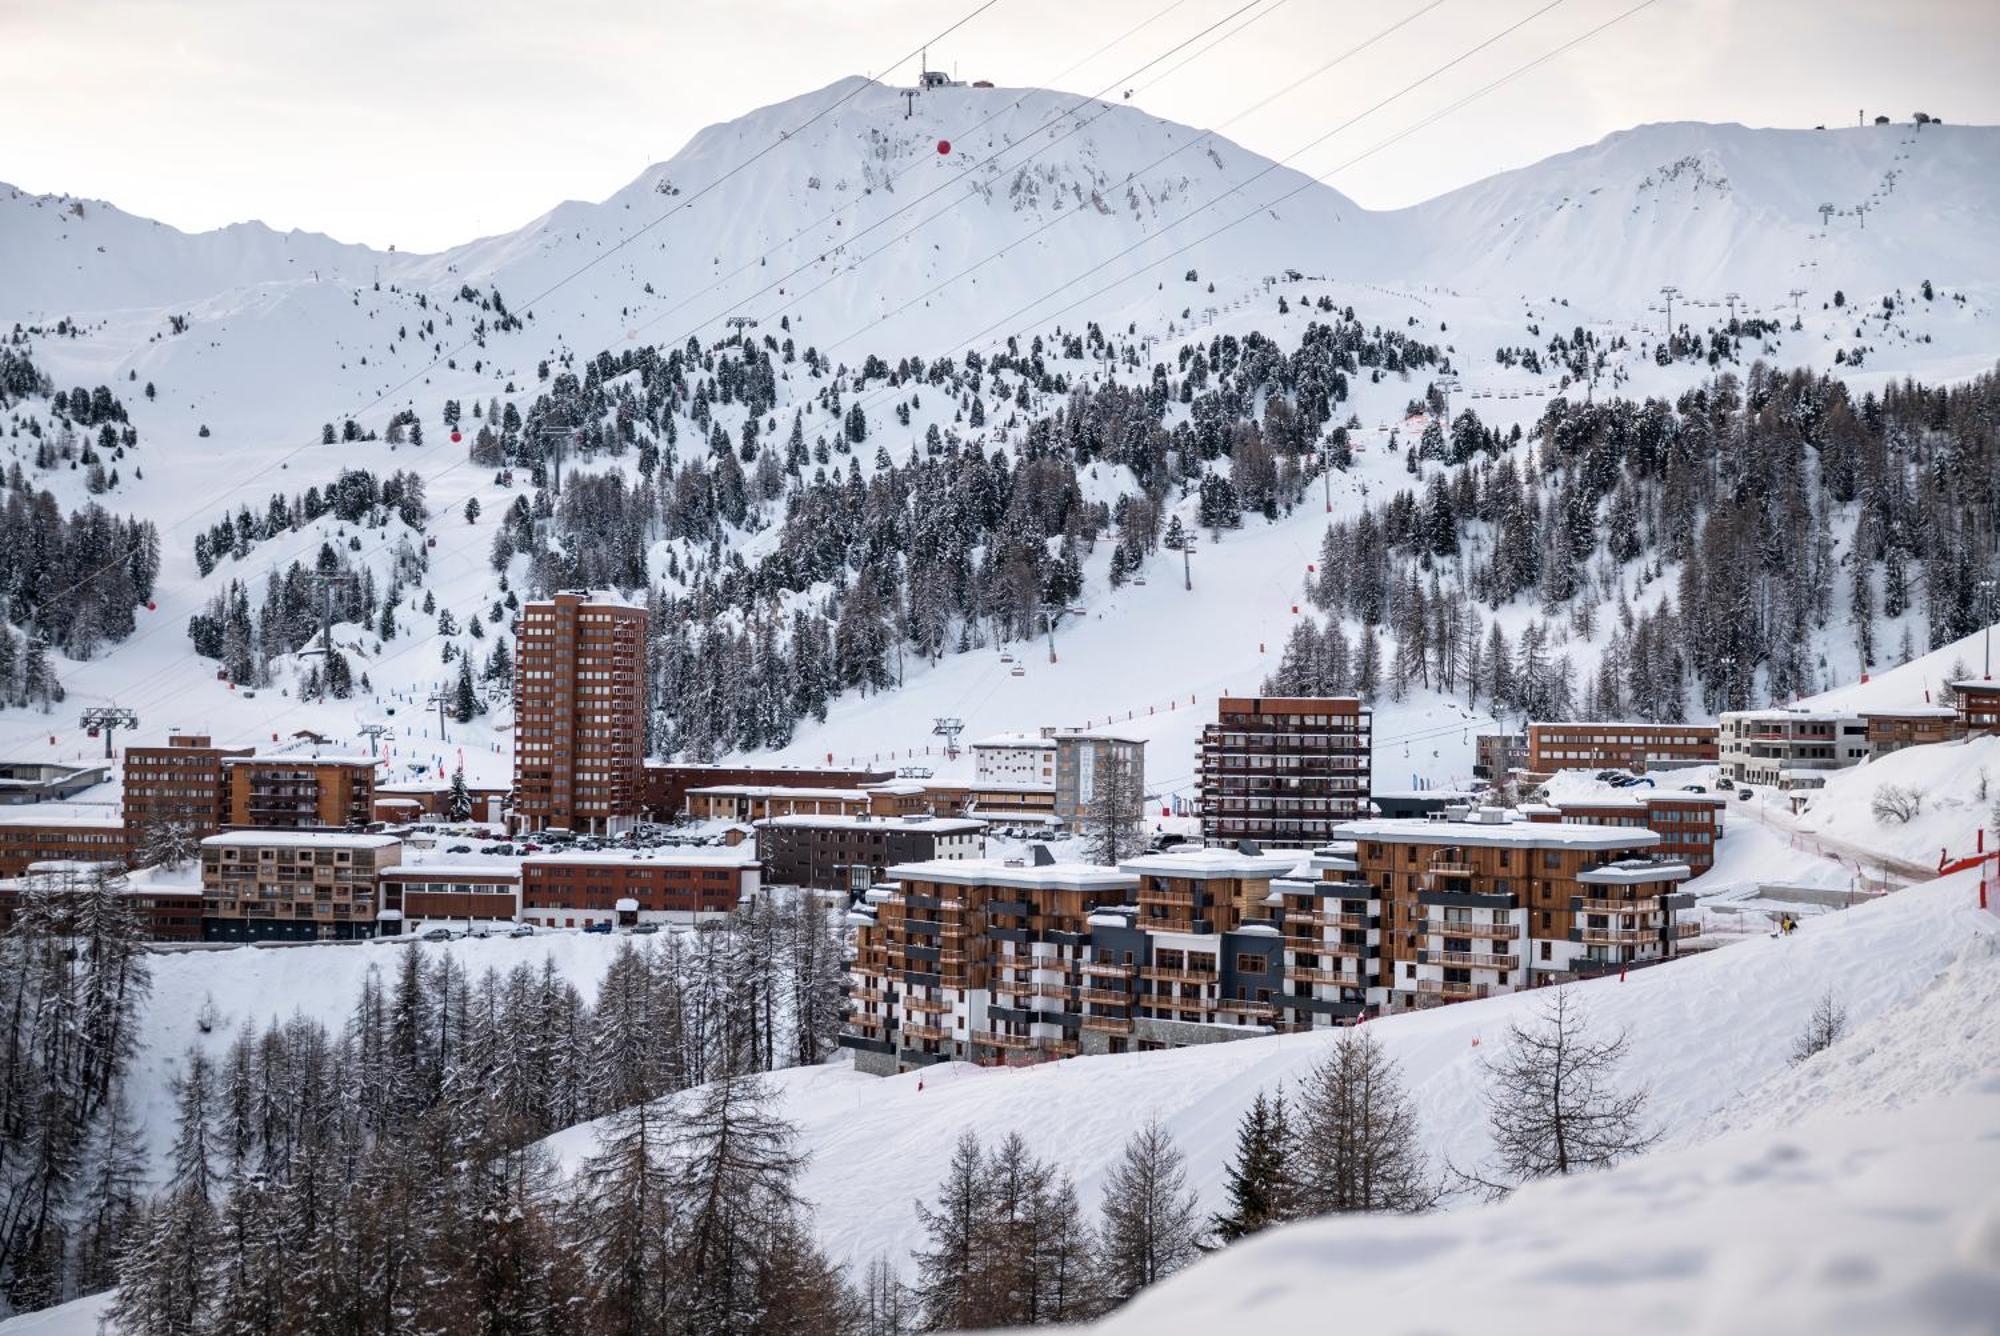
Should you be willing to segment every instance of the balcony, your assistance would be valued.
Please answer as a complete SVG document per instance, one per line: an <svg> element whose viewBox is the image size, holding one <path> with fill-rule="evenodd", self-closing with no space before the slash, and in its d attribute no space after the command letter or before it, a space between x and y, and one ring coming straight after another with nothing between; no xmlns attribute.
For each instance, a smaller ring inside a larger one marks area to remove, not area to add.
<svg viewBox="0 0 2000 1336"><path fill-rule="evenodd" d="M1464 877L1469 878L1477 875L1473 864L1463 862L1440 860L1433 860L1428 866L1427 871L1434 875Z"/></svg>
<svg viewBox="0 0 2000 1336"><path fill-rule="evenodd" d="M1037 982L1029 983L1016 983L1003 981L993 984L993 990L996 994L1020 997L1033 997L1067 999L1070 991L1067 985L1056 983Z"/></svg>
<svg viewBox="0 0 2000 1336"><path fill-rule="evenodd" d="M905 1022L901 1027L901 1033L905 1038L918 1041L932 1041L949 1042L952 1038L952 1032L945 1028L910 1022Z"/></svg>
<svg viewBox="0 0 2000 1336"><path fill-rule="evenodd" d="M1080 1023L1083 1030L1109 1034L1130 1035L1134 1029L1134 1023L1131 1019L1093 1015L1086 1015Z"/></svg>
<svg viewBox="0 0 2000 1336"><path fill-rule="evenodd" d="M1440 996L1448 1000L1466 1000L1488 997L1492 992L1488 985L1427 979L1419 979L1415 990L1424 995Z"/></svg>
<svg viewBox="0 0 2000 1336"><path fill-rule="evenodd" d="M1508 971L1522 967L1522 958L1511 955L1453 951L1431 952L1431 961L1447 966Z"/></svg>
<svg viewBox="0 0 2000 1336"><path fill-rule="evenodd" d="M1653 913L1660 909L1658 896L1632 901L1582 898L1578 906L1581 911L1591 913L1618 914Z"/></svg>
<svg viewBox="0 0 2000 1336"><path fill-rule="evenodd" d="M886 1029L888 1018L881 1015L865 1013L854 1013L846 1018L847 1025L853 1029L874 1032L880 1032Z"/></svg>
<svg viewBox="0 0 2000 1336"><path fill-rule="evenodd" d="M1311 967L1293 967L1286 971L1286 978L1313 985L1336 986L1361 986L1363 982L1358 973L1335 969Z"/></svg>
<svg viewBox="0 0 2000 1336"><path fill-rule="evenodd" d="M954 1003L932 999L904 996L903 1003L905 1010L909 1012L935 1015L952 1013Z"/></svg>
<svg viewBox="0 0 2000 1336"><path fill-rule="evenodd" d="M1426 917L1421 921L1424 933L1454 937L1473 937L1497 940L1516 940L1521 934L1521 926L1511 923L1473 922L1433 917Z"/></svg>
<svg viewBox="0 0 2000 1336"><path fill-rule="evenodd" d="M1702 927L1699 922L1691 921L1675 922L1672 934L1675 939L1683 939L1701 936Z"/></svg>
<svg viewBox="0 0 2000 1336"><path fill-rule="evenodd" d="M1626 928L1599 928L1585 927L1578 930L1579 940L1586 944L1597 945L1639 945L1659 940L1659 933L1652 929Z"/></svg>
<svg viewBox="0 0 2000 1336"><path fill-rule="evenodd" d="M1137 897L1142 906L1150 903L1186 907L1192 907L1196 902L1196 897L1193 892L1160 888L1141 887Z"/></svg>
<svg viewBox="0 0 2000 1336"><path fill-rule="evenodd" d="M1196 969L1147 966L1140 971L1141 977L1149 981L1158 982L1200 984L1212 984L1218 981L1218 972L1214 969Z"/></svg>
<svg viewBox="0 0 2000 1336"><path fill-rule="evenodd" d="M1106 961L1083 961L1077 967L1083 975L1102 978L1129 979L1135 974L1137 967L1131 964L1123 964Z"/></svg>
<svg viewBox="0 0 2000 1336"><path fill-rule="evenodd" d="M1040 1054L1058 1058L1077 1055L1080 1047L1074 1040L1036 1037L1032 1038L994 1033L976 1035L976 1041L1010 1052Z"/></svg>
<svg viewBox="0 0 2000 1336"><path fill-rule="evenodd" d="M1271 1003L1247 999L1233 999L1225 998L1214 1002L1214 1010L1218 1012L1251 1016L1270 1016L1275 1014L1275 1009Z"/></svg>
<svg viewBox="0 0 2000 1336"><path fill-rule="evenodd" d="M884 1004L889 1000L889 996L884 990L871 988L849 988L847 995L851 1000Z"/></svg>

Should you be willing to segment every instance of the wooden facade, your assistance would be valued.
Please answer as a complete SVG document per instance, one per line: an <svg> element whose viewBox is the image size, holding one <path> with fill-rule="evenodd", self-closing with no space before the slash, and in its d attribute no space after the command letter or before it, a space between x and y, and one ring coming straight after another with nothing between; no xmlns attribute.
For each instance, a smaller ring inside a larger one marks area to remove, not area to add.
<svg viewBox="0 0 2000 1336"><path fill-rule="evenodd" d="M1686 864L1650 859L1661 839L1649 829L1510 821L1498 812L1486 812L1459 822L1360 822L1343 832L1354 841L1355 881L1373 890L1381 906L1380 954L1375 986L1383 1003L1396 1008L1482 996L1668 958L1697 927L1676 922L1673 912L1687 901L1675 889L1690 873Z"/></svg>

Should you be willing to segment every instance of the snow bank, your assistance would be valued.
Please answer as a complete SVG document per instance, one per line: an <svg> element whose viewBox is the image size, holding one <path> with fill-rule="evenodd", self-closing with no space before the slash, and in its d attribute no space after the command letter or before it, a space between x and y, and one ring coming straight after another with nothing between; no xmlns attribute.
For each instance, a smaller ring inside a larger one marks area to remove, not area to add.
<svg viewBox="0 0 2000 1336"><path fill-rule="evenodd" d="M2000 736L1984 736L1958 742L1903 749L1860 766L1830 774L1824 788L1814 794L1795 824L1802 831L1841 838L1895 857L1934 867L1945 850L1954 858L1973 854L1979 829L1991 822L1995 801L2000 798ZM1888 784L1922 793L1921 810L1907 822L1879 818L1872 809L1876 793Z"/></svg>

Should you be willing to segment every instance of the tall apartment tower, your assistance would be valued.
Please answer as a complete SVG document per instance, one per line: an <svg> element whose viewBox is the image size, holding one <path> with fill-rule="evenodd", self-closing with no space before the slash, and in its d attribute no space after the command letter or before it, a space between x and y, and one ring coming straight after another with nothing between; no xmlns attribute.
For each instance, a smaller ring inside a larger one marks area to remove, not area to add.
<svg viewBox="0 0 2000 1336"><path fill-rule="evenodd" d="M1356 698L1222 697L1218 702L1217 721L1203 729L1197 760L1200 783L1202 834L1210 843L1231 843L1247 839L1266 844L1299 846L1326 842L1340 824L1368 814L1373 713Z"/></svg>
<svg viewBox="0 0 2000 1336"><path fill-rule="evenodd" d="M646 609L602 594L572 591L524 605L517 633L514 822L519 830L555 828L604 833L638 817L643 806L643 756L647 687L645 675Z"/></svg>

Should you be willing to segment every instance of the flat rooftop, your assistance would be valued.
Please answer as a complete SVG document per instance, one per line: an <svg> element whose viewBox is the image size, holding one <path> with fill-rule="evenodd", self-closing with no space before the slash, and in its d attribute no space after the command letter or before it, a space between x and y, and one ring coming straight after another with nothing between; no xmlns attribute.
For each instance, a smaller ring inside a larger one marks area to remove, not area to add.
<svg viewBox="0 0 2000 1336"><path fill-rule="evenodd" d="M1410 844L1452 844L1538 848L1626 849L1651 847L1661 842L1661 836L1644 828L1585 824L1516 821L1494 822L1406 820L1381 819L1352 822L1337 827L1334 833L1348 839Z"/></svg>
<svg viewBox="0 0 2000 1336"><path fill-rule="evenodd" d="M886 869L886 877L899 881L920 880L967 886L1001 886L1031 890L1137 890L1139 877L1122 870L1086 863L1059 863L1037 866L1030 863L996 859L972 859L964 860L930 860L901 864Z"/></svg>

